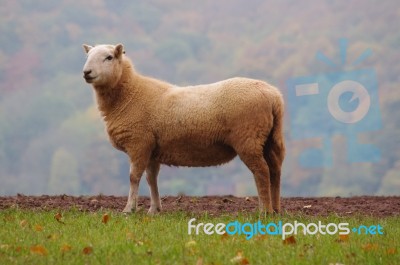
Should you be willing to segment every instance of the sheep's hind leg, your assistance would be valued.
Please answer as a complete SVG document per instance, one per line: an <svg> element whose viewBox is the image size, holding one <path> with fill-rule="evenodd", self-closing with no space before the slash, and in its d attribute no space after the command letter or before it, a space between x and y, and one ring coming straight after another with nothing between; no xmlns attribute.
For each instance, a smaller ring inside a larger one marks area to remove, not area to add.
<svg viewBox="0 0 400 265"><path fill-rule="evenodd" d="M266 160L270 170L270 171L271 193L273 209L275 213L279 213L281 208L280 203L280 192L281 172L281 168L283 160L283 155L280 155L281 153L283 154L283 152L281 152L277 154L275 153L271 153L264 156Z"/></svg>
<svg viewBox="0 0 400 265"><path fill-rule="evenodd" d="M144 171L145 167L145 166L140 165L139 163L135 163L131 162L130 171L130 187L127 204L126 205L123 211L123 213L131 213L132 209L132 207L135 211L137 207L138 197L138 189L141 177Z"/></svg>
<svg viewBox="0 0 400 265"><path fill-rule="evenodd" d="M238 154L241 159L250 170L253 173L257 189L259 200L259 207L262 212L266 211L268 213L272 213L273 211L271 199L271 191L270 174L268 165L264 159L262 155L250 154Z"/></svg>
<svg viewBox="0 0 400 265"><path fill-rule="evenodd" d="M279 213L281 208L280 203L280 193L281 173L281 169L284 158L285 150L283 139L279 137L274 137L279 140L274 140L273 134L271 135L263 148L264 157L269 167L270 174L271 190L272 204L274 212ZM279 136L282 133L278 133ZM275 135L277 132L275 130Z"/></svg>
<svg viewBox="0 0 400 265"><path fill-rule="evenodd" d="M146 178L149 186L151 198L151 205L148 214L155 214L161 211L161 204L159 196L157 181L157 177L159 172L160 167L159 163L153 160L151 160L146 170Z"/></svg>

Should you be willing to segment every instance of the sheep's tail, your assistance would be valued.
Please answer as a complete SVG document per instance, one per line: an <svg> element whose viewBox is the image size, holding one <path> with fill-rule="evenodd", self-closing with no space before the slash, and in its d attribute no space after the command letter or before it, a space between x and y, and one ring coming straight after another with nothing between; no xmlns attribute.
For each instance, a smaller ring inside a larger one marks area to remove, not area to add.
<svg viewBox="0 0 400 265"><path fill-rule="evenodd" d="M284 104L282 97L279 97L279 100L275 101L273 107L272 111L273 117L273 125L269 134L265 142L263 149L263 156L271 170L275 168L280 170L285 154L284 134L283 129Z"/></svg>

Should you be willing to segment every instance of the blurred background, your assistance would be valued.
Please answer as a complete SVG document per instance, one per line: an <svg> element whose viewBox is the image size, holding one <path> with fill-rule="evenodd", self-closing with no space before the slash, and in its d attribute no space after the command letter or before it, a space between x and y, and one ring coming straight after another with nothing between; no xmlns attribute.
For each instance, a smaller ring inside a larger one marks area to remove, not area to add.
<svg viewBox="0 0 400 265"><path fill-rule="evenodd" d="M49 1L45 0L0 2L0 195L27 194L103 194L126 195L128 191L129 169L127 156L111 147L93 99L92 89L82 79L82 68L86 58L81 44L124 43L127 55L131 58L138 72L181 85L209 83L236 76L245 76L265 80L278 87L287 98L288 93L287 80L297 77L330 72L330 67L314 58L319 50L334 61L340 58L338 41L343 38L348 39L348 57L354 60L369 48L374 52L361 65L375 70L378 88L381 126L377 131L368 131L359 135L362 142L373 144L380 152L379 159L373 162L349 162L344 158L348 151L345 136L332 134L332 164L327 166L307 168L299 162L299 157L306 146L318 145L321 139L295 139L291 133L290 114L287 110L285 125L287 152L282 179L282 196L345 196L365 194L400 194L400 29L400 5L397 0L377 1L297 1L293 0L273 1L252 0L156 1L77 1L71 0ZM162 194L210 195L214 194L255 195L256 191L252 175L238 159L223 166L202 169L162 167L158 184ZM300 115L303 120L317 119L320 112L316 109ZM144 177L140 189L142 195L149 193Z"/></svg>

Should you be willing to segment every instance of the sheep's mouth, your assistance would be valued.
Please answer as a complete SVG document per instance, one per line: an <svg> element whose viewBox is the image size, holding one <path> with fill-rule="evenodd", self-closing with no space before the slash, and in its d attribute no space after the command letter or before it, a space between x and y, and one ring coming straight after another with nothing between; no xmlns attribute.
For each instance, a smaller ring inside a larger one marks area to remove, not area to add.
<svg viewBox="0 0 400 265"><path fill-rule="evenodd" d="M88 83L92 83L92 81L97 77L85 76L84 77L85 81Z"/></svg>

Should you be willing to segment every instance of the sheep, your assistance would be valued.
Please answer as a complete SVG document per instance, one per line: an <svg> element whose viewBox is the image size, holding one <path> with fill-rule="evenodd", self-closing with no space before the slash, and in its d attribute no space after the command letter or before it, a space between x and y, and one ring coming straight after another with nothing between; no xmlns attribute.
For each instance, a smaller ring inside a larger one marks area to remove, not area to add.
<svg viewBox="0 0 400 265"><path fill-rule="evenodd" d="M137 208L139 183L144 171L150 189L151 205L147 213L154 214L161 211L161 203L157 183L157 178L161 164L172 166L201 167L222 165L238 156L254 175L259 201L259 210L267 213L280 212L280 187L281 169L285 153L283 126L284 103L282 95L277 88L259 80L237 77L210 84L184 87L179 87L163 81L139 74L135 69L131 61L126 55L122 44L89 46L84 43L83 47L88 57L83 68L83 76L86 82L92 85L99 110L104 120L111 144L117 149L126 153L130 159L130 186L127 203L123 212L128 213Z"/></svg>

